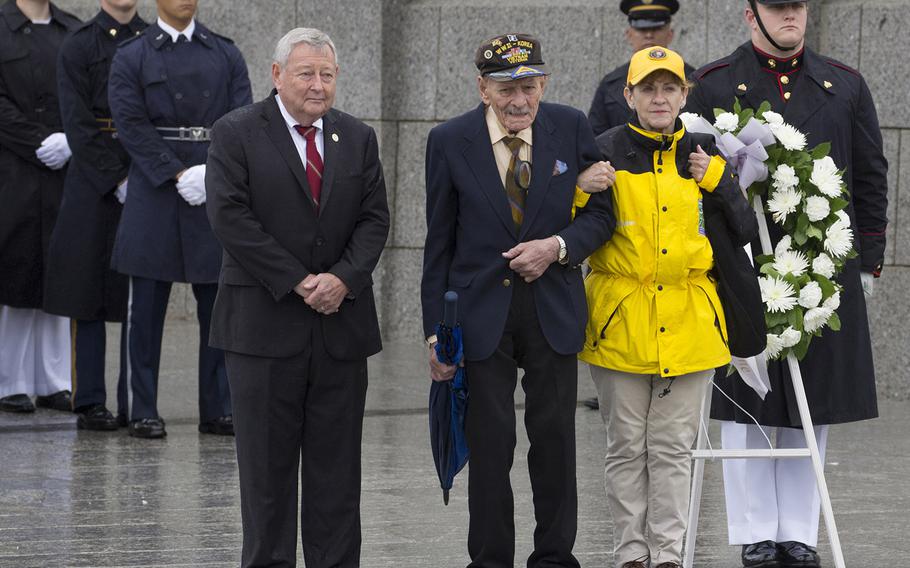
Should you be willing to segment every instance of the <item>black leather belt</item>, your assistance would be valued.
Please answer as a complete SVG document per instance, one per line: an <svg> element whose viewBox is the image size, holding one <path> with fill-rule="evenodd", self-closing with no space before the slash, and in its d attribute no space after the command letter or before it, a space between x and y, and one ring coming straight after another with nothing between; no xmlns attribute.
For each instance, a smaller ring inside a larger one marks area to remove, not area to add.
<svg viewBox="0 0 910 568"><path fill-rule="evenodd" d="M162 139L172 141L199 142L207 142L211 141L211 129L204 127L197 127L156 127L157 131L162 134Z"/></svg>

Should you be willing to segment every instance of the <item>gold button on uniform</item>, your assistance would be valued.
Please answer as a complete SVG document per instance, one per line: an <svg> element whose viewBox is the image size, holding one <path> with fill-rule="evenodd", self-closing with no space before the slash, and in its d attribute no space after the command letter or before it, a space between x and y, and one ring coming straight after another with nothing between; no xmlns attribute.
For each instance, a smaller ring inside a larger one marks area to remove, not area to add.
<svg viewBox="0 0 910 568"><path fill-rule="evenodd" d="M502 285L505 287L507 287L511 286L511 280L508 278L507 278L502 281Z"/></svg>
<svg viewBox="0 0 910 568"><path fill-rule="evenodd" d="M776 67L776 61L773 59L768 59L768 63L769 67L774 68Z"/></svg>
<svg viewBox="0 0 910 568"><path fill-rule="evenodd" d="M787 84L790 82L789 77L785 76L782 76L780 79L781 83L786 85Z"/></svg>
<svg viewBox="0 0 910 568"><path fill-rule="evenodd" d="M791 93L789 92L785 92L783 95L783 97L786 99L784 100L789 100L791 97Z"/></svg>

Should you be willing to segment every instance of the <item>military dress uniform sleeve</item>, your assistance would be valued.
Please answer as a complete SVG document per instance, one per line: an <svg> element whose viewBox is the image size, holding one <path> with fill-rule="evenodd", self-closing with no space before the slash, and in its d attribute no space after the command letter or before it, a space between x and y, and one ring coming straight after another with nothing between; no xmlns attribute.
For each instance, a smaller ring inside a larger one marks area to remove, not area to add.
<svg viewBox="0 0 910 568"><path fill-rule="evenodd" d="M105 194L115 190L118 183L128 176L128 164L122 163L115 153L108 149L91 107L93 97L88 67L89 57L84 48L76 39L80 36L70 36L61 47L58 64L57 78L62 120L69 145L74 156L81 162L92 166L82 169L82 174L91 177L92 186Z"/></svg>
<svg viewBox="0 0 910 568"><path fill-rule="evenodd" d="M247 67L244 59L239 49L231 42L227 44L227 54L229 61L231 75L230 86L231 96L230 94L231 109L235 109L252 103L252 92Z"/></svg>
<svg viewBox="0 0 910 568"><path fill-rule="evenodd" d="M113 118L118 131L120 141L130 155L135 165L139 166L155 187L159 187L170 181L174 180L176 175L187 168L170 147L160 136L151 121L146 108L141 76L137 58L128 56L122 45L112 60L108 91L109 102ZM144 41L141 36L131 42Z"/></svg>
<svg viewBox="0 0 910 568"><path fill-rule="evenodd" d="M31 120L23 113L15 102L12 90L16 85L8 85L2 73L0 73L0 145L10 150L22 158L38 166L44 167L43 163L38 159L35 153L45 138L56 131L45 125Z"/></svg>
<svg viewBox="0 0 910 568"><path fill-rule="evenodd" d="M365 146L364 164L362 180L365 186L355 227L340 258L328 271L343 281L351 293L356 297L372 284L371 275L378 262L388 236L390 220L383 172L378 151L378 143L374 129L369 128L369 134Z"/></svg>
<svg viewBox="0 0 910 568"><path fill-rule="evenodd" d="M606 112L606 105L605 101L607 94L607 84L606 80L602 80L597 89L593 98L588 115L588 119L595 136L599 135L610 128L609 118Z"/></svg>
<svg viewBox="0 0 910 568"><path fill-rule="evenodd" d="M207 162L205 183L207 190L206 210L212 229L226 252L230 255L265 287L276 301L280 301L312 272L297 258L266 231L252 210L249 183L249 169L241 142L242 137L228 120L222 119L214 124Z"/></svg>
<svg viewBox="0 0 910 568"><path fill-rule="evenodd" d="M883 153L883 142L872 96L864 79L860 78L860 91L853 123L852 164L852 197L857 225L861 270L879 275L883 265L886 240L887 212L887 161Z"/></svg>

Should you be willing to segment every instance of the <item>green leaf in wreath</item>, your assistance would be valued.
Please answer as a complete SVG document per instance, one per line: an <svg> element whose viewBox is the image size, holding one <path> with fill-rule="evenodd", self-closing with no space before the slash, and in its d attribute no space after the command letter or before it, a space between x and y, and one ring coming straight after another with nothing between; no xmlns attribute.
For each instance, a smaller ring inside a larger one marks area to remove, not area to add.
<svg viewBox="0 0 910 568"><path fill-rule="evenodd" d="M808 351L809 346L812 336L808 334L803 334L802 338L798 344L792 348L794 354L798 360L802 360L805 356Z"/></svg>
<svg viewBox="0 0 910 568"><path fill-rule="evenodd" d="M777 276L777 272L774 269L772 263L767 263L760 266L759 272L766 275L773 276Z"/></svg>
<svg viewBox="0 0 910 568"><path fill-rule="evenodd" d="M735 114L739 115L742 111L742 107L738 98L734 98L733 111Z"/></svg>
<svg viewBox="0 0 910 568"><path fill-rule="evenodd" d="M835 285L832 281L827 278L823 276L818 274L814 274L813 279L818 283L820 288L822 292L823 298L827 299L835 293L836 289Z"/></svg>
<svg viewBox="0 0 910 568"><path fill-rule="evenodd" d="M827 325L834 331L839 331L841 328L841 322L838 315L835 311L828 320Z"/></svg>
<svg viewBox="0 0 910 568"><path fill-rule="evenodd" d="M824 236L823 232L815 225L811 225L807 228L806 233L807 237L813 238L819 240L823 240Z"/></svg>
<svg viewBox="0 0 910 568"><path fill-rule="evenodd" d="M807 214L804 212L798 216L797 220L796 229L797 231L805 233L809 226L810 222Z"/></svg>
<svg viewBox="0 0 910 568"><path fill-rule="evenodd" d="M724 109L714 107L713 112L716 119L720 114L722 114L726 112L729 112Z"/></svg>
<svg viewBox="0 0 910 568"><path fill-rule="evenodd" d="M792 235L793 240L797 245L802 246L806 243L808 239L807 234L803 231L796 229Z"/></svg>
<svg viewBox="0 0 910 568"><path fill-rule="evenodd" d="M739 122L738 127L742 128L748 123L750 119L754 118L754 109L748 108L739 114Z"/></svg>
<svg viewBox="0 0 910 568"><path fill-rule="evenodd" d="M770 102L767 101L767 100L762 102L758 109L756 113L757 116L763 116L765 112L766 112L772 109Z"/></svg>
<svg viewBox="0 0 910 568"><path fill-rule="evenodd" d="M803 317L801 309L794 308L787 312L787 322L790 326L799 331L802 331L803 327Z"/></svg>
<svg viewBox="0 0 910 568"><path fill-rule="evenodd" d="M823 142L812 149L811 153L811 157L815 160L821 159L830 154L831 148L831 142Z"/></svg>
<svg viewBox="0 0 910 568"><path fill-rule="evenodd" d="M847 206L849 202L845 199L837 197L830 200L831 211L834 212L842 210Z"/></svg>

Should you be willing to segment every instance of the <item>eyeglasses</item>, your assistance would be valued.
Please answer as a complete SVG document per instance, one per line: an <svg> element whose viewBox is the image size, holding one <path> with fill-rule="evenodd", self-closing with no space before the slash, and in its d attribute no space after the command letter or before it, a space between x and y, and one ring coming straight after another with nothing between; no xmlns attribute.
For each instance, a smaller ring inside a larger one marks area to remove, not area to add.
<svg viewBox="0 0 910 568"><path fill-rule="evenodd" d="M531 183L531 171L532 173L531 162L519 159L516 155L516 161L514 173L514 181L522 190L528 190Z"/></svg>

